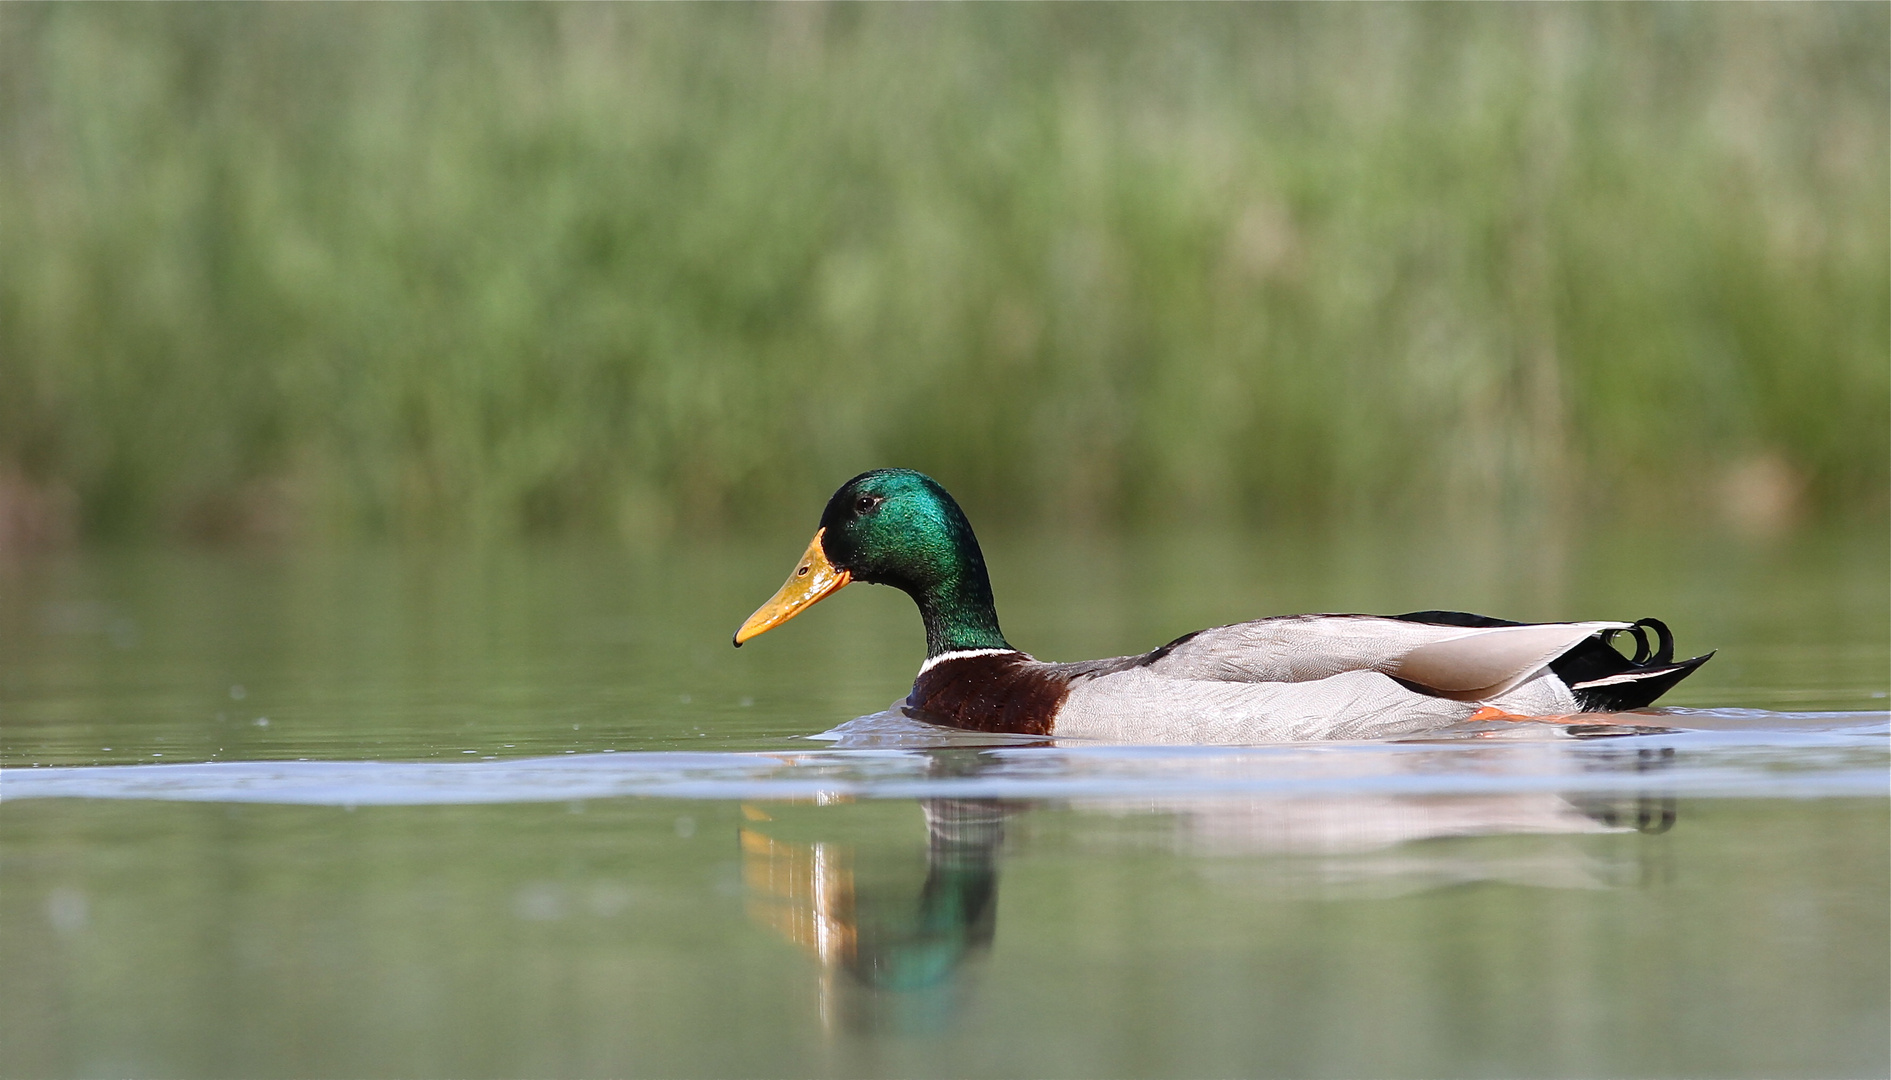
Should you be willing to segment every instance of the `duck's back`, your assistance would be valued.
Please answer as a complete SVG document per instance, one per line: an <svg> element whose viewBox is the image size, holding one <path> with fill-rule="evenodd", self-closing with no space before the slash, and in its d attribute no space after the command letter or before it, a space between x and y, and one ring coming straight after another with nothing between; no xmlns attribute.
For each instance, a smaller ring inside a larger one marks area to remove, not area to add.
<svg viewBox="0 0 1891 1080"><path fill-rule="evenodd" d="M1491 700L1520 684L1584 640L1607 630L1628 628L1631 624L1615 622L1512 624L1470 627L1416 622L1394 617L1359 615L1298 615L1269 618L1207 629L1186 636L1139 659L1157 673L1174 679L1262 683L1297 683L1324 679L1347 672L1372 671L1394 677L1427 692L1463 700Z"/></svg>

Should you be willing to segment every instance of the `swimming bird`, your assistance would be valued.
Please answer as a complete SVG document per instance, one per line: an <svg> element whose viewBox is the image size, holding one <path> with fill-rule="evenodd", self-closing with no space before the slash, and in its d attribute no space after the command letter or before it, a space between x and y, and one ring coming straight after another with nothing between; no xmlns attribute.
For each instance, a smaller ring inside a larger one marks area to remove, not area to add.
<svg viewBox="0 0 1891 1080"><path fill-rule="evenodd" d="M1196 631L1140 655L1072 663L1042 662L1012 646L1001 633L983 555L963 510L937 481L909 469L880 469L854 476L830 498L810 545L780 590L742 624L733 637L738 647L856 580L900 588L916 601L926 630L927 654L903 707L910 716L960 729L1118 742L1233 743L1410 735L1482 718L1518 718L1641 708L1651 703L1713 655L1674 662L1670 630L1656 619L1527 624L1451 611L1426 611L1397 616L1322 614L1279 616ZM1634 657L1625 656L1611 644L1624 631L1637 642Z"/></svg>

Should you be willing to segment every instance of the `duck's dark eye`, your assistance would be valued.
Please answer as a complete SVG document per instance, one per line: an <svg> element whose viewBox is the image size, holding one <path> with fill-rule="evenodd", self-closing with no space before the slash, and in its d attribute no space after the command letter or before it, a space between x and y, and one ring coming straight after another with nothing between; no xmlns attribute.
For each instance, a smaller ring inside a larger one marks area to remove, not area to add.
<svg viewBox="0 0 1891 1080"><path fill-rule="evenodd" d="M871 510L877 505L880 500L876 497L863 495L856 501L856 513L863 515Z"/></svg>

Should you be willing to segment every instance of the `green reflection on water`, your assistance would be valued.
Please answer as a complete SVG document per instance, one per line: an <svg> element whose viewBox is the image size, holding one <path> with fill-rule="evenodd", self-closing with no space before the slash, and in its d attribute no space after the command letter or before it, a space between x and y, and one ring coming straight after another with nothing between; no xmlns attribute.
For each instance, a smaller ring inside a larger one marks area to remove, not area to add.
<svg viewBox="0 0 1891 1080"><path fill-rule="evenodd" d="M733 627L774 589L805 543L804 523L785 523L777 536L746 546L719 543L660 550L564 547L463 552L388 549L239 554L172 550L99 550L0 565L0 765L274 758L467 758L607 750L779 748L904 696L924 649L911 603L890 589L854 587L739 651L728 646ZM1886 536L1876 528L1810 532L1770 545L1702 537L1464 531L1456 535L1276 532L1178 536L989 538L989 560L1007 636L1046 659L1077 659L1144 650L1193 629L1272 613L1460 608L1523 619L1662 617L1674 627L1684 655L1719 648L1719 656L1662 701L1665 705L1882 709L1891 654Z"/></svg>

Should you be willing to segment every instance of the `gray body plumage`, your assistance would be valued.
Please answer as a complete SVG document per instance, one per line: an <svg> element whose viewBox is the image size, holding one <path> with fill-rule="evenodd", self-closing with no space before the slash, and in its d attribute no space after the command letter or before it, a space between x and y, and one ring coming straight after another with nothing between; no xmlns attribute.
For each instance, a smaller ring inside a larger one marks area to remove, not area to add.
<svg viewBox="0 0 1891 1080"><path fill-rule="evenodd" d="M1204 630L1148 655L1064 666L1071 688L1054 720L1056 737L1121 742L1227 743L1410 735L1460 723L1486 707L1521 716L1563 715L1579 711L1574 695L1547 665L1590 635L1628 624L1596 622L1474 628L1433 625L1372 616L1310 615L1267 619Z"/></svg>

